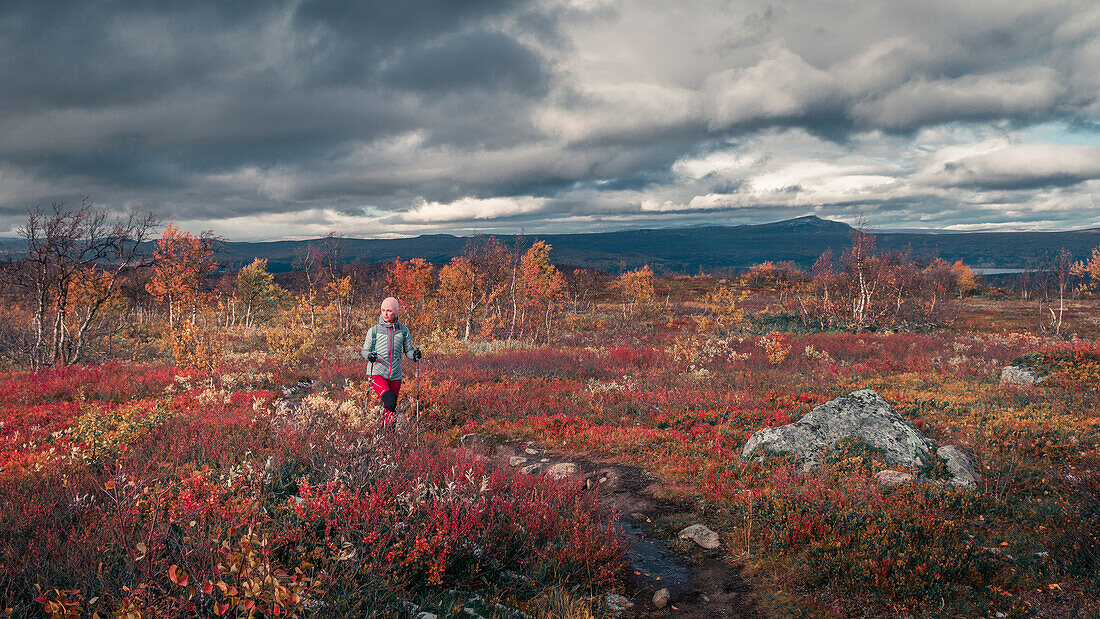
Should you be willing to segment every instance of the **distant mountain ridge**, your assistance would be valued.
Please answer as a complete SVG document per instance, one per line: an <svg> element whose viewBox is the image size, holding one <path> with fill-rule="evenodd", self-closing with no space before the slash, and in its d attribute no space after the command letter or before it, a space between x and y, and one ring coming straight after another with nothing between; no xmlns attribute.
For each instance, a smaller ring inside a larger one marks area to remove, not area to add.
<svg viewBox="0 0 1100 619"><path fill-rule="evenodd" d="M551 258L555 263L599 268L615 272L648 264L659 271L689 273L725 269L740 269L765 261L791 261L807 269L828 249L838 253L849 247L853 228L847 224L810 216L762 224L629 230L609 232L525 235L520 240L524 247L539 239L552 244ZM873 232L879 250L909 253L914 259L926 261L936 257L984 268L1035 268L1065 247L1078 259L1085 259L1094 247L1100 246L1100 229L1058 232ZM462 252L469 237L436 234L404 239L338 239L344 262L381 262L419 257L434 263L443 263ZM236 267L256 257L267 258L272 271L290 270L296 248L318 241L277 241L252 243L228 242L229 257ZM511 246L516 237L511 235L491 235Z"/></svg>
<svg viewBox="0 0 1100 619"><path fill-rule="evenodd" d="M853 228L847 224L810 216L762 224L629 230L610 232L526 235L519 238L523 248L540 239L552 245L551 259L554 263L598 268L615 272L648 264L658 271L687 273L744 268L765 261L792 261L806 269L827 249L839 253L849 247ZM916 260L927 261L936 257L984 268L1036 268L1065 247L1078 260L1089 257L1091 250L1100 245L1100 229L1053 232L874 232L877 248L883 251L908 253ZM342 262L376 263L402 259L419 258L441 264L462 253L468 239L443 233L400 239L338 238ZM226 243L220 259L236 269L257 257L267 259L271 272L291 271L297 250L318 240ZM491 235L511 246L517 239L512 235Z"/></svg>

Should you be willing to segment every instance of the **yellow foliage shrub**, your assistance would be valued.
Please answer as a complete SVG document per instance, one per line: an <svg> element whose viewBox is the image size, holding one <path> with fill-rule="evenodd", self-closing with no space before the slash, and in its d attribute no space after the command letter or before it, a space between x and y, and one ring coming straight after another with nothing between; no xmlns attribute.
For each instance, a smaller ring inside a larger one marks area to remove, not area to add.
<svg viewBox="0 0 1100 619"><path fill-rule="evenodd" d="M224 338L210 330L201 329L189 321L185 321L172 331L172 351L177 367L186 368L194 368L210 372L224 361L226 353Z"/></svg>
<svg viewBox="0 0 1100 619"><path fill-rule="evenodd" d="M269 354L275 358L279 363L285 366L290 366L299 362L302 356L311 351L316 343L316 336L311 330L303 328L282 327L264 330L264 334Z"/></svg>

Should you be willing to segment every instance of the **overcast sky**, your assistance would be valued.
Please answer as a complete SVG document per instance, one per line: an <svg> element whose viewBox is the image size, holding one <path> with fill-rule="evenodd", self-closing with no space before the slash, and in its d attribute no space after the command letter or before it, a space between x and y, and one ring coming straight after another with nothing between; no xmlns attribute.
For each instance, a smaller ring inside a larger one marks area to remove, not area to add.
<svg viewBox="0 0 1100 619"><path fill-rule="evenodd" d="M769 2L567 0L529 1L388 0L187 2L4 0L0 5L0 236L9 236L35 204L90 196L100 208L152 210L192 231L209 229L229 240L317 237L333 230L352 237L481 232L536 233L771 221L809 214L852 223L862 216L871 228L1060 229L1100 226L1100 4L1094 0Z"/></svg>

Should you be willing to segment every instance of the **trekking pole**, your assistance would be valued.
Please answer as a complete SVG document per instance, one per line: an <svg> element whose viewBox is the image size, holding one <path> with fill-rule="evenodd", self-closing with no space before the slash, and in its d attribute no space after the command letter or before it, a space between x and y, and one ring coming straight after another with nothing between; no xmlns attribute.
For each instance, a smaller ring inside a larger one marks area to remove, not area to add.
<svg viewBox="0 0 1100 619"><path fill-rule="evenodd" d="M367 395L364 404L364 415L369 415L368 410L371 404L371 395L374 391L373 382L373 372L374 362L371 360L369 368L368 380Z"/></svg>
<svg viewBox="0 0 1100 619"><path fill-rule="evenodd" d="M415 409L416 420L415 423L415 439L418 445L419 439L419 426L420 422L419 401L419 366L420 360L418 357L415 361L416 390Z"/></svg>

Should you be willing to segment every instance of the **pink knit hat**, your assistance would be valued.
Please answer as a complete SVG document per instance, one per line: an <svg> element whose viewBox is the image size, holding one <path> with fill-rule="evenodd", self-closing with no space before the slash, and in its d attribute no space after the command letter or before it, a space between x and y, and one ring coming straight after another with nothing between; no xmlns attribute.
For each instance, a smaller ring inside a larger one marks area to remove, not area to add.
<svg viewBox="0 0 1100 619"><path fill-rule="evenodd" d="M389 309L394 312L398 312L399 308L399 303L397 299L393 297L388 297L382 301L381 305L381 309L384 310Z"/></svg>

